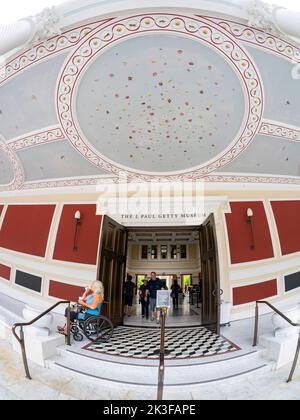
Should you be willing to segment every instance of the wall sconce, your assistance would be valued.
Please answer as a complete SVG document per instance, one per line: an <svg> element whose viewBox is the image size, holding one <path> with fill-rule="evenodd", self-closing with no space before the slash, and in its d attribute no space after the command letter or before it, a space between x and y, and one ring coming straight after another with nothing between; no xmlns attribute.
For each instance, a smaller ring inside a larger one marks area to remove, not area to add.
<svg viewBox="0 0 300 420"><path fill-rule="evenodd" d="M252 209L250 208L248 208L247 211L247 223L250 225L251 229L251 238L252 242L250 247L251 247L252 250L255 250L255 242L254 231L253 220L253 216L254 214Z"/></svg>
<svg viewBox="0 0 300 420"><path fill-rule="evenodd" d="M77 244L78 228L81 222L81 215L80 211L77 211L75 214L75 222L74 237L73 252L77 252L78 251Z"/></svg>

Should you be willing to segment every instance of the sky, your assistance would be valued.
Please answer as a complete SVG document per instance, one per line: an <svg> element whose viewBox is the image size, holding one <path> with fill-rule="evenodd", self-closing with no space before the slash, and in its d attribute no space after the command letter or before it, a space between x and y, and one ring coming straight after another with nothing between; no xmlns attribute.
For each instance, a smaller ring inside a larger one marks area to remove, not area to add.
<svg viewBox="0 0 300 420"><path fill-rule="evenodd" d="M0 1L5 6L0 6L0 25L13 22L23 17L35 14L39 12L44 8L52 5L64 3L67 0L10 0L8 1ZM264 1L272 4L276 4L281 5L290 9L300 12L300 4L299 0L264 0Z"/></svg>

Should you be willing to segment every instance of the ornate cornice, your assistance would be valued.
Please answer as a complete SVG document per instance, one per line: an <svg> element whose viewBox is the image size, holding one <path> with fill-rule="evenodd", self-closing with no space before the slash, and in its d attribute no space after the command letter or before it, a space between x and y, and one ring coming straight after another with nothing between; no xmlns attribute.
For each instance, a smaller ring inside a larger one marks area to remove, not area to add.
<svg viewBox="0 0 300 420"><path fill-rule="evenodd" d="M10 140L8 143L12 151L18 151L30 148L36 146L53 142L64 140L64 137L61 128L58 126L38 131L29 135Z"/></svg>
<svg viewBox="0 0 300 420"><path fill-rule="evenodd" d="M198 181L203 181L207 183L228 184L265 184L299 186L300 184L300 178L294 177L259 175L233 174L211 174L211 175L198 179ZM95 187L106 184L124 182L123 178L102 176L103 177L83 178L78 178L57 180L26 182L23 184L21 189L25 191L47 190L52 189L78 187ZM143 182L139 179L130 181L133 182ZM4 190L0 186L0 192Z"/></svg>
<svg viewBox="0 0 300 420"><path fill-rule="evenodd" d="M246 184L265 184L296 185L300 185L300 177L292 177L265 175L258 175L236 174L211 174L213 175L206 176L203 180L210 183L230 183L237 184L235 183Z"/></svg>
<svg viewBox="0 0 300 420"><path fill-rule="evenodd" d="M260 0L252 0L248 2L246 7L249 19L248 24L252 27L256 28L275 35L280 35L284 34L285 35L278 25L276 18L276 12L280 9L284 8L273 4L266 3Z"/></svg>
<svg viewBox="0 0 300 420"><path fill-rule="evenodd" d="M24 20L29 20L33 27L33 35L29 42L30 44L34 44L45 41L51 38L56 36L61 35L62 31L61 30L61 18L55 6L50 8L46 8L41 12L36 15L28 17Z"/></svg>
<svg viewBox="0 0 300 420"><path fill-rule="evenodd" d="M106 23L109 19L95 22L87 25L83 25L77 28L70 29L62 34L40 43L32 47L30 45L28 50L23 52L12 59L1 67L0 63L0 85L1 85L16 76L30 67L36 65L41 61L54 56L70 49L78 44L86 37L87 37L92 30Z"/></svg>

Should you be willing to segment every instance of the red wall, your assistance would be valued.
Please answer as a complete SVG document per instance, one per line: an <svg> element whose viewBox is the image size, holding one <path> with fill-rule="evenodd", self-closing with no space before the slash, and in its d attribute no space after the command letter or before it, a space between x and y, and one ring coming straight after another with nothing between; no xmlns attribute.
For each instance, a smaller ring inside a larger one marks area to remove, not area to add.
<svg viewBox="0 0 300 420"><path fill-rule="evenodd" d="M65 205L62 214L57 235L53 258L56 260L85 264L96 265L97 261L98 248L100 237L100 233L102 217L100 216L96 216L96 205ZM75 223L75 214L78 209L81 213L81 223L78 229L77 245L78 251L73 251Z"/></svg>
<svg viewBox="0 0 300 420"><path fill-rule="evenodd" d="M274 201L271 203L276 223L280 241L281 247L282 255L285 255L297 252L300 252L300 200L296 201Z"/></svg>
<svg viewBox="0 0 300 420"><path fill-rule="evenodd" d="M277 283L275 279L270 281L264 282L246 286L234 288L233 291L233 305L239 305L257 301L257 300L261 300L269 298L278 295L277 287Z"/></svg>
<svg viewBox="0 0 300 420"><path fill-rule="evenodd" d="M2 211L4 207L4 205L0 205L0 217L2 212Z"/></svg>
<svg viewBox="0 0 300 420"><path fill-rule="evenodd" d="M9 205L7 209L0 233L0 247L15 251L37 256L41 257L45 256L49 233L55 209L55 205Z"/></svg>
<svg viewBox="0 0 300 420"><path fill-rule="evenodd" d="M264 206L263 202L230 202L232 213L226 215L226 220L229 242L231 262L233 264L255 261L274 257L272 242L269 228ZM251 230L250 226L247 222L247 209L252 208L254 214L253 218L254 228L254 233L256 249L254 250L251 249Z"/></svg>
<svg viewBox="0 0 300 420"><path fill-rule="evenodd" d="M0 264L0 277L1 277L7 280L10 280L11 270L11 268L6 266L2 264Z"/></svg>
<svg viewBox="0 0 300 420"><path fill-rule="evenodd" d="M50 282L49 291L49 296L57 298L63 300L69 300L73 302L77 302L79 297L83 295L85 288L67 284L51 280Z"/></svg>

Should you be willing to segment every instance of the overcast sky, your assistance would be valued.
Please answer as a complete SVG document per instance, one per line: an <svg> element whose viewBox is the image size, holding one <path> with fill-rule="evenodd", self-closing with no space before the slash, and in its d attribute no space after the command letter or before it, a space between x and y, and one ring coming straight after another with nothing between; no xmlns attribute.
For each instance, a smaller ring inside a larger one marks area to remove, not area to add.
<svg viewBox="0 0 300 420"><path fill-rule="evenodd" d="M38 13L44 8L52 5L64 3L67 0L10 0L6 1L2 0L0 8L0 24L10 23L15 21L23 17ZM295 10L300 11L300 0L264 0L267 2L274 4L274 3ZM138 4L139 0L137 0Z"/></svg>

